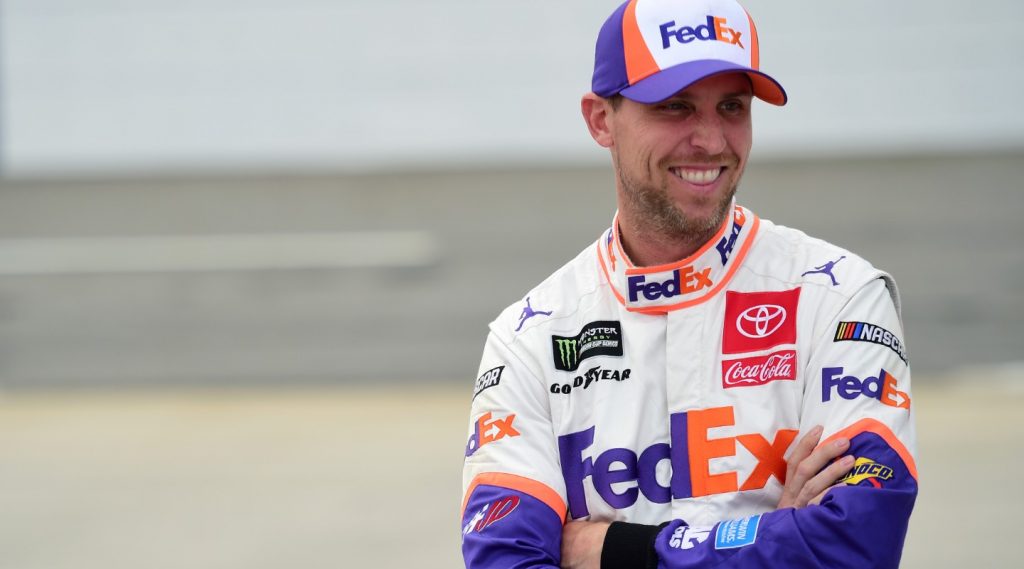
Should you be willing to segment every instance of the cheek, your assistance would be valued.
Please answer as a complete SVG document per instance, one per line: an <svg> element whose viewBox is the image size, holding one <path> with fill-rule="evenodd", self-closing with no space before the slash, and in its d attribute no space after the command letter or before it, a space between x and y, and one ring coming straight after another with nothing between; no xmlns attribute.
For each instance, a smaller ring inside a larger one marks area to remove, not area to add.
<svg viewBox="0 0 1024 569"><path fill-rule="evenodd" d="M729 145L733 151L738 157L741 163L746 161L752 146L752 130L749 125L743 126L738 126L730 131L728 137Z"/></svg>
<svg viewBox="0 0 1024 569"><path fill-rule="evenodd" d="M619 147L620 158L629 163L641 168L648 161L652 153L650 133L640 129L635 129L630 132L628 137L623 138Z"/></svg>

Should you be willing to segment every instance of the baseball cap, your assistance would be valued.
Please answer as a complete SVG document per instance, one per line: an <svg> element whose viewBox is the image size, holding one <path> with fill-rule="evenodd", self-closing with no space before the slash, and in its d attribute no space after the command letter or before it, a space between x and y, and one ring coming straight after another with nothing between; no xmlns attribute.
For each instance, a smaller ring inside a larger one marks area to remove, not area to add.
<svg viewBox="0 0 1024 569"><path fill-rule="evenodd" d="M785 91L776 80L759 70L758 36L752 17L734 0L627 0L607 19L601 29L597 40L592 88L594 93L606 98L618 94L640 103L655 103L666 99L697 81L713 75L729 72L743 72L750 78L755 96L773 105L784 105L788 99Z"/></svg>

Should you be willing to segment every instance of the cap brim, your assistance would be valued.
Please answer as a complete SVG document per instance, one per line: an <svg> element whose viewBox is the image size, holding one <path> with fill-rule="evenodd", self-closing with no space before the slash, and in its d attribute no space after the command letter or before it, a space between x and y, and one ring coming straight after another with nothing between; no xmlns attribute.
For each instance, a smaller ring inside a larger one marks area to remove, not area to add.
<svg viewBox="0 0 1024 569"><path fill-rule="evenodd" d="M641 80L635 84L622 90L620 94L631 100L642 103L656 103L669 98L678 92L701 80L714 75L733 72L745 73L751 80L754 95L768 103L780 106L786 104L788 98L782 86L773 78L757 70L724 60L702 60L673 66Z"/></svg>

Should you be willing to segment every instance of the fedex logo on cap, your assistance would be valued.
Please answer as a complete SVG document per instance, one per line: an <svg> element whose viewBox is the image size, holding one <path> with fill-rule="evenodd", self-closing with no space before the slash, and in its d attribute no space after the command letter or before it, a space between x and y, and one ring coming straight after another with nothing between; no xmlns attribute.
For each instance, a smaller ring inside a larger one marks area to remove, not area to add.
<svg viewBox="0 0 1024 569"><path fill-rule="evenodd" d="M604 97L620 93L632 100L648 104L662 101L699 80L721 72L746 72L751 81L755 96L776 105L786 104L786 94L778 82L759 71L760 65L758 32L750 15L734 0L716 0L712 2L681 2L677 0L627 0L611 15L602 27L598 38L592 87L594 93Z"/></svg>
<svg viewBox="0 0 1024 569"><path fill-rule="evenodd" d="M661 24L660 27L663 49L670 49L672 37L680 44L686 44L696 40L703 41L719 41L745 49L741 42L742 32L727 26L727 19L723 17L717 17L709 15L706 18L706 24L693 27L689 26L682 26L677 28L674 20Z"/></svg>

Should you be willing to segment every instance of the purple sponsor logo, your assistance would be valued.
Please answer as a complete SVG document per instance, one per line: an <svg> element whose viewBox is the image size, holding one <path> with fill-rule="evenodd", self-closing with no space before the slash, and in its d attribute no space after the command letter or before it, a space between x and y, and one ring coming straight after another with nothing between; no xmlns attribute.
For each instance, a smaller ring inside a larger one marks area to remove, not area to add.
<svg viewBox="0 0 1024 569"><path fill-rule="evenodd" d="M830 402L833 390L843 399L852 400L863 396L875 399L887 406L909 410L911 401L908 393L897 390L897 381L895 377L884 369L880 370L877 376L869 377L862 379L852 375L844 375L844 367L827 367L822 369L822 402Z"/></svg>
<svg viewBox="0 0 1024 569"><path fill-rule="evenodd" d="M641 496L653 503L668 503L674 498L678 499L764 488L773 476L780 482L785 478L786 464L783 457L796 435L796 430L781 429L776 432L773 442L758 433L712 437L711 431L735 425L732 407L719 407L672 414L670 418L670 443L655 443L638 452L625 448L611 448L599 453L587 451L594 445L596 427L558 437L559 454L570 514L574 520L590 514L586 498L585 482L588 478L601 499L614 508L623 509L634 505ZM711 473L711 460L735 457L737 441L757 459L757 464L740 486L738 472L730 471ZM667 460L671 466L670 480L658 480L658 464Z"/></svg>
<svg viewBox="0 0 1024 569"><path fill-rule="evenodd" d="M737 239L741 231L743 226L741 222L738 219L732 226L731 234L722 238L715 247L720 254L722 265L726 265L735 247Z"/></svg>
<svg viewBox="0 0 1024 569"><path fill-rule="evenodd" d="M694 41L710 41L715 40L745 48L741 42L742 33L726 26L727 18L707 15L705 25L676 27L676 21L669 21L659 26L661 33L663 48L668 49L671 45L671 40L675 39L679 44L687 44Z"/></svg>
<svg viewBox="0 0 1024 569"><path fill-rule="evenodd" d="M683 294L696 292L713 285L710 276L711 267L696 271L691 265L681 269L677 269L672 272L672 277L662 282L647 282L645 275L635 275L627 278L629 301L637 302L641 294L645 299L652 301L662 298L670 298Z"/></svg>
<svg viewBox="0 0 1024 569"><path fill-rule="evenodd" d="M536 316L551 316L552 311L535 310L531 305L529 296L525 300L525 306L521 313L519 323L515 330L516 332L520 331L527 320Z"/></svg>
<svg viewBox="0 0 1024 569"><path fill-rule="evenodd" d="M847 256L844 255L833 261L829 261L822 265L818 266L811 270L805 272L800 276L806 276L812 274L818 274L818 273L827 275L830 279L833 286L837 286L840 284L837 280L833 273L834 266Z"/></svg>

